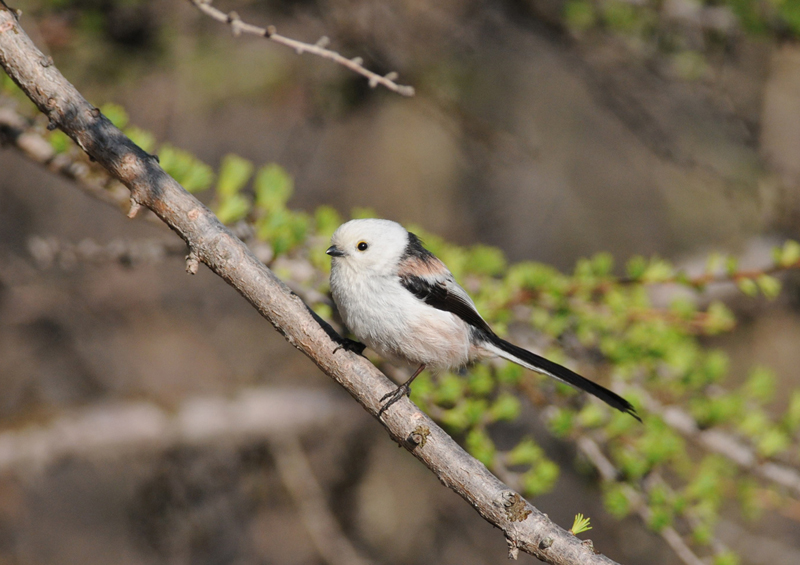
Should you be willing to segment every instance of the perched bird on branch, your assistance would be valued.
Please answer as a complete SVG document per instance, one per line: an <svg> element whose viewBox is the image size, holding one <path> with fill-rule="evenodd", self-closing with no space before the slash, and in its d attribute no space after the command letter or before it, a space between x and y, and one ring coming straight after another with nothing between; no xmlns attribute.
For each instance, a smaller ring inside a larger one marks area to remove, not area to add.
<svg viewBox="0 0 800 565"><path fill-rule="evenodd" d="M499 356L534 371L547 375L593 395L615 408L640 420L632 405L619 395L581 376L569 369L515 345L497 336L478 312L472 300L443 263L424 247L419 238L396 222L379 219L362 219L345 222L334 233L327 254L332 257L330 284L333 298L348 329L362 342L387 359L418 367L407 381L382 398L383 405L378 416L410 391L411 382L427 367L435 372L460 368L485 358Z"/></svg>

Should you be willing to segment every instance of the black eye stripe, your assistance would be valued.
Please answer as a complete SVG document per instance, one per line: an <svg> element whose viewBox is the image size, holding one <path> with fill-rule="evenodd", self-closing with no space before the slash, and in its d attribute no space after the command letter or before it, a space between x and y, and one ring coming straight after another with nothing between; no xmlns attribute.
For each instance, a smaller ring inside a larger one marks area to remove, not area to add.
<svg viewBox="0 0 800 565"><path fill-rule="evenodd" d="M364 251L368 248L368 244L366 242L362 241L357 244L357 249L360 251Z"/></svg>

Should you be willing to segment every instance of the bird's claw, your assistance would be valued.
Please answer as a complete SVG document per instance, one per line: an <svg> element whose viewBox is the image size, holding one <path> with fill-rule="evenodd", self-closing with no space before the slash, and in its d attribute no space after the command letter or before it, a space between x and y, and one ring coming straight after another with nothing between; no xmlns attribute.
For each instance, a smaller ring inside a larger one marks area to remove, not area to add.
<svg viewBox="0 0 800 565"><path fill-rule="evenodd" d="M363 352L366 347L366 345L357 341L346 338L342 338L338 345L333 352L334 354L340 350L350 351L358 355L363 356Z"/></svg>
<svg viewBox="0 0 800 565"><path fill-rule="evenodd" d="M377 416L380 419L384 412L391 406L405 396L410 396L410 386L407 384L397 386L399 387L383 396L380 400L381 403L386 402L380 409Z"/></svg>

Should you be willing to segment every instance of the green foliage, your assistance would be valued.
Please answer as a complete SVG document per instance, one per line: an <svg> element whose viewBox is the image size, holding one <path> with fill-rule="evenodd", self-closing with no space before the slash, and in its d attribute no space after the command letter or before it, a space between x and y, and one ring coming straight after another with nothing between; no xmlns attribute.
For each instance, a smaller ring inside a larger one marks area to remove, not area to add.
<svg viewBox="0 0 800 565"><path fill-rule="evenodd" d="M797 432L800 428L800 390L794 390L791 395L789 403L784 420L785 427L791 432Z"/></svg>
<svg viewBox="0 0 800 565"><path fill-rule="evenodd" d="M558 480L559 472L559 467L549 459L545 459L532 466L529 470L522 474L520 481L522 485L524 494L531 497L546 493L552 490Z"/></svg>
<svg viewBox="0 0 800 565"><path fill-rule="evenodd" d="M470 249L464 269L474 274L496 276L502 274L506 268L506 261L502 252L497 248L481 245L476 245Z"/></svg>
<svg viewBox="0 0 800 565"><path fill-rule="evenodd" d="M573 535L577 535L581 533L593 529L590 525L590 521L589 517L584 517L584 514L579 513L575 516L572 528L571 526L570 531Z"/></svg>
<svg viewBox="0 0 800 565"><path fill-rule="evenodd" d="M249 161L233 154L227 154L222 160L218 176L216 190L218 198L223 199L236 195L242 190L252 175L254 170L254 165Z"/></svg>
<svg viewBox="0 0 800 565"><path fill-rule="evenodd" d="M468 451L477 459L487 466L491 466L495 456L496 450L493 442L485 430L481 428L474 428L467 434L465 443Z"/></svg>
<svg viewBox="0 0 800 565"><path fill-rule="evenodd" d="M777 38L785 36L800 37L800 4L795 0L721 0L711 3L717 10L728 10L738 25L731 26L730 30L716 29L713 35L700 44L697 36L692 34L700 24L703 12L699 12L710 3L706 2L697 3L697 15L688 14L687 18L695 18L694 22L679 21L660 10L660 3L631 3L620 0L571 0L564 5L563 14L564 23L569 30L580 36L593 29L605 29L619 36L653 42L654 47L667 52L675 51L678 55L687 54L702 62L703 53L680 49L685 45L695 43L709 51L717 45L714 39L720 39L729 34L736 34L740 27L752 35L760 36L771 35Z"/></svg>
<svg viewBox="0 0 800 565"><path fill-rule="evenodd" d="M216 187L217 204L214 211L222 222L228 224L235 222L243 218L251 211L251 200L240 193L253 174L254 166L251 162L235 155L229 154L222 159Z"/></svg>
<svg viewBox="0 0 800 565"><path fill-rule="evenodd" d="M743 391L747 397L761 404L769 403L774 397L776 388L776 378L774 374L769 368L758 366L751 370L750 374L744 386Z"/></svg>
<svg viewBox="0 0 800 565"><path fill-rule="evenodd" d="M739 565L741 561L737 554L736 554L728 550L719 553L714 556L713 561L713 565Z"/></svg>
<svg viewBox="0 0 800 565"><path fill-rule="evenodd" d="M631 506L630 501L625 491L626 489L625 485L618 483L609 483L604 486L603 495L604 506L609 513L619 519L623 518L629 514L631 510Z"/></svg>
<svg viewBox="0 0 800 565"><path fill-rule="evenodd" d="M788 240L782 245L784 246L774 248L772 253L774 262L779 266L786 268L794 266L800 259L800 243L793 240Z"/></svg>
<svg viewBox="0 0 800 565"><path fill-rule="evenodd" d="M54 130L48 133L48 141L57 154L62 154L67 152L73 145L72 141L65 133L60 130Z"/></svg>
<svg viewBox="0 0 800 565"><path fill-rule="evenodd" d="M129 124L129 117L126 110L120 105L112 103L105 103L100 108L101 112L119 129L123 129Z"/></svg>
<svg viewBox="0 0 800 565"><path fill-rule="evenodd" d="M156 139L151 133L134 126L129 126L123 132L137 145L145 151L149 153L153 151L156 146ZM212 183L210 179L206 187Z"/></svg>
<svg viewBox="0 0 800 565"><path fill-rule="evenodd" d="M572 0L567 2L564 8L564 16L569 29L578 32L583 32L593 27L597 22L597 17L593 3L585 0Z"/></svg>
<svg viewBox="0 0 800 565"><path fill-rule="evenodd" d="M214 174L211 168L188 152L176 148L169 144L163 144L158 154L161 167L189 192L199 192L208 189L214 180Z"/></svg>

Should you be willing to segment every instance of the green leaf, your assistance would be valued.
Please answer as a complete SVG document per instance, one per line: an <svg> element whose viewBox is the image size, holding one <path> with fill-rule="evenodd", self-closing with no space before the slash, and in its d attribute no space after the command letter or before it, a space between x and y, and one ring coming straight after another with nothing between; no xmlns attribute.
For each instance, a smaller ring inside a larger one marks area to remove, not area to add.
<svg viewBox="0 0 800 565"><path fill-rule="evenodd" d="M265 211L270 212L284 207L293 193L294 188L293 179L284 168L277 164L269 164L260 168L256 176L254 187L256 198L256 206Z"/></svg>
<svg viewBox="0 0 800 565"><path fill-rule="evenodd" d="M526 437L515 446L507 455L509 464L514 465L533 465L545 459L545 455L541 447L530 437Z"/></svg>
<svg viewBox="0 0 800 565"><path fill-rule="evenodd" d="M322 318L326 320L332 320L333 311L330 305L324 303L318 302L313 305L314 312ZM415 380L415 385L417 384Z"/></svg>
<svg viewBox="0 0 800 565"><path fill-rule="evenodd" d="M754 280L750 278L741 278L737 283L738 288L746 295L750 297L755 297L758 293L758 286Z"/></svg>
<svg viewBox="0 0 800 565"><path fill-rule="evenodd" d="M735 327L736 321L734 314L731 311L723 302L715 300L711 302L707 310L707 316L704 327L707 334L712 335L718 334L724 332L729 331Z"/></svg>
<svg viewBox="0 0 800 565"><path fill-rule="evenodd" d="M51 146L56 153L59 154L66 152L72 145L72 141L62 130L55 130L49 133L48 138Z"/></svg>
<svg viewBox="0 0 800 565"><path fill-rule="evenodd" d="M602 15L605 22L612 30L620 32L632 33L638 27L640 20L636 7L618 0L611 0L602 4L603 11Z"/></svg>
<svg viewBox="0 0 800 565"><path fill-rule="evenodd" d="M143 150L149 153L153 152L156 145L156 141L155 136L151 133L135 126L132 126L125 128L124 133L137 145Z"/></svg>
<svg viewBox="0 0 800 565"><path fill-rule="evenodd" d="M113 123L113 125L120 129L124 129L129 123L129 117L126 110L120 105L112 103L106 103L100 107L101 112Z"/></svg>
<svg viewBox="0 0 800 565"><path fill-rule="evenodd" d="M356 207L351 210L351 217L354 219L368 219L373 218L380 217L375 211L374 209L366 207ZM413 232L418 234L418 231ZM430 243L428 240L426 243Z"/></svg>
<svg viewBox="0 0 800 565"><path fill-rule="evenodd" d="M670 509L666 507L656 507L651 509L650 515L648 519L648 525L654 532L659 532L665 528L672 525L673 519L673 515Z"/></svg>
<svg viewBox="0 0 800 565"><path fill-rule="evenodd" d="M460 401L464 396L466 385L462 377L449 373L447 373L439 378L438 386L434 396L434 401L440 405L453 405Z"/></svg>
<svg viewBox="0 0 800 565"><path fill-rule="evenodd" d="M768 416L760 409L754 409L750 408L746 413L742 419L738 423L739 430L752 437L758 437L767 432L771 425Z"/></svg>
<svg viewBox="0 0 800 565"><path fill-rule="evenodd" d="M757 445L758 454L766 458L772 457L788 449L791 444L791 439L784 431L777 428L771 428L758 438Z"/></svg>
<svg viewBox="0 0 800 565"><path fill-rule="evenodd" d="M334 232L342 222L341 217L335 209L329 206L321 205L316 210L314 214L316 232L328 240ZM255 184L257 188L259 182L257 177Z"/></svg>
<svg viewBox="0 0 800 565"><path fill-rule="evenodd" d="M564 17L568 27L571 31L580 32L593 28L596 23L597 18L595 13L593 4L585 0L571 0L564 6Z"/></svg>
<svg viewBox="0 0 800 565"><path fill-rule="evenodd" d="M524 375L525 369L520 366L506 361L496 372L496 376L499 383L510 385L516 385Z"/></svg>
<svg viewBox="0 0 800 565"><path fill-rule="evenodd" d="M595 428L600 426L607 420L608 416L606 409L596 402L587 402L580 410L577 416L577 420L580 425L585 428Z"/></svg>
<svg viewBox="0 0 800 565"><path fill-rule="evenodd" d="M639 256L635 256L629 260L626 267L626 271L629 277L634 280L639 280L644 274L648 266L647 262L643 257Z"/></svg>
<svg viewBox="0 0 800 565"><path fill-rule="evenodd" d="M251 162L243 158L233 154L229 154L222 158L217 185L217 193L219 198L223 200L228 197L234 196L243 188L253 174L254 166Z"/></svg>
<svg viewBox="0 0 800 565"><path fill-rule="evenodd" d="M490 415L494 421L512 421L519 417L521 410L520 400L514 395L508 393L504 393L499 395L490 408Z"/></svg>
<svg viewBox="0 0 800 565"><path fill-rule="evenodd" d="M475 428L468 433L465 442L466 447L469 453L488 467L492 466L496 452L494 443L483 428Z"/></svg>
<svg viewBox="0 0 800 565"><path fill-rule="evenodd" d="M728 550L724 550L714 555L713 560L713 565L739 565L741 561L739 556L732 551Z"/></svg>
<svg viewBox="0 0 800 565"><path fill-rule="evenodd" d="M464 267L465 270L472 273L493 276L501 274L506 268L506 260L502 251L498 248L482 245L476 245L469 250L468 258Z"/></svg>
<svg viewBox="0 0 800 565"><path fill-rule="evenodd" d="M168 144L163 144L160 149L158 154L160 162L162 168L189 192L196 192L207 189L213 181L214 175L212 168L187 152L176 148Z"/></svg>
<svg viewBox="0 0 800 565"><path fill-rule="evenodd" d="M469 389L472 394L478 396L485 396L491 393L495 387L494 379L492 377L490 369L487 365L477 365L470 370L467 379Z"/></svg>
<svg viewBox="0 0 800 565"><path fill-rule="evenodd" d="M707 273L716 273L720 268L723 264L724 258L722 254L717 252L713 252L709 254L706 260L706 264L705 269Z"/></svg>
<svg viewBox="0 0 800 565"><path fill-rule="evenodd" d="M701 545L708 545L714 537L713 529L713 525L708 523L697 523L692 530L692 539L697 543Z"/></svg>
<svg viewBox="0 0 800 565"><path fill-rule="evenodd" d="M725 268L726 274L730 277L734 275L737 271L739 262L738 258L732 256L728 256L725 263Z"/></svg>
<svg viewBox="0 0 800 565"><path fill-rule="evenodd" d="M783 247L778 249L776 261L781 267L791 267L800 261L800 243L793 240L789 240L784 243Z"/></svg>
<svg viewBox="0 0 800 565"><path fill-rule="evenodd" d="M784 423L790 431L795 432L800 428L800 390L794 390L791 395L788 408L784 417Z"/></svg>
<svg viewBox="0 0 800 565"><path fill-rule="evenodd" d="M762 366L757 366L752 369L747 380L744 385L744 392L747 397L753 399L762 404L770 402L774 397L776 389L776 378L774 372L767 368Z"/></svg>
<svg viewBox="0 0 800 565"><path fill-rule="evenodd" d="M800 4L795 0L784 0L777 3L778 13L787 26L795 36L800 35Z"/></svg>
<svg viewBox="0 0 800 565"><path fill-rule="evenodd" d="M589 517L584 517L584 514L579 513L575 516L573 524L570 530L573 535L577 535L581 533L592 529Z"/></svg>
<svg viewBox="0 0 800 565"><path fill-rule="evenodd" d="M641 276L641 279L645 282L651 283L662 282L671 279L674 274L674 269L670 263L665 260L653 258Z"/></svg>
<svg viewBox="0 0 800 565"><path fill-rule="evenodd" d="M241 219L247 215L250 210L251 204L249 200L241 195L235 194L224 199L219 205L216 210L216 214L221 222L225 224L231 224Z"/></svg>
<svg viewBox="0 0 800 565"><path fill-rule="evenodd" d="M701 395L690 399L690 405L692 414L699 424L705 426L709 426L724 423L731 423L735 421L740 421L744 412L744 400L740 394L733 394L729 393L710 397Z"/></svg>
<svg viewBox="0 0 800 565"><path fill-rule="evenodd" d="M649 471L650 467L647 460L637 450L630 447L622 447L612 451L613 458L621 472L628 478L635 480L641 478Z"/></svg>
<svg viewBox="0 0 800 565"><path fill-rule="evenodd" d="M574 429L574 413L569 410L561 408L557 408L547 422L550 430L556 437L566 437Z"/></svg>
<svg viewBox="0 0 800 565"><path fill-rule="evenodd" d="M606 510L613 516L620 519L628 515L631 510L630 502L625 492L626 486L620 483L612 483L605 486L603 492L603 500Z"/></svg>
<svg viewBox="0 0 800 565"><path fill-rule="evenodd" d="M737 485L737 498L739 502L743 516L748 520L754 521L760 518L763 514L764 509L760 497L760 487L757 481L752 478L742 478Z"/></svg>
<svg viewBox="0 0 800 565"><path fill-rule="evenodd" d="M776 278L766 274L762 274L757 277L756 282L764 296L769 299L774 299L780 294L781 288L781 282Z"/></svg>
<svg viewBox="0 0 800 565"><path fill-rule="evenodd" d="M559 467L553 462L548 459L544 459L527 471L520 477L524 492L528 496L534 496L548 492L554 487L559 475Z"/></svg>
<svg viewBox="0 0 800 565"><path fill-rule="evenodd" d="M655 420L648 422L648 425L641 437L636 440L636 445L641 453L646 459L648 466L653 466L667 461L673 458L685 453L685 444L682 438L671 429L660 421L661 420Z"/></svg>
<svg viewBox="0 0 800 565"><path fill-rule="evenodd" d="M459 403L452 408L444 411L441 417L442 423L448 428L451 433L458 433L462 432L469 427L470 423L468 414L466 408L465 403Z"/></svg>

